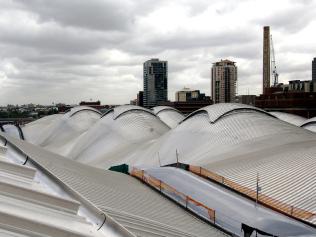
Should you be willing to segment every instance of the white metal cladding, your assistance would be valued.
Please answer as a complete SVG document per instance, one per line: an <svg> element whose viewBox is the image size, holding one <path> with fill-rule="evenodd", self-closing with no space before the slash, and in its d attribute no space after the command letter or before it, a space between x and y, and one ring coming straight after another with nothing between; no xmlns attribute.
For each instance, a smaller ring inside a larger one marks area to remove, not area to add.
<svg viewBox="0 0 316 237"><path fill-rule="evenodd" d="M141 111L146 112L153 115L155 114L150 110L139 106L131 105L121 105L123 106L118 106L112 109L103 115L107 115L109 112L113 111L112 115L114 120L116 119L123 114L128 112L135 111Z"/></svg>
<svg viewBox="0 0 316 237"><path fill-rule="evenodd" d="M34 143L38 138L47 128L49 126L55 122L56 121L60 119L65 115L62 114L56 114L52 115L46 116L42 118L29 123L26 125L22 127L23 132L26 140L30 142Z"/></svg>
<svg viewBox="0 0 316 237"><path fill-rule="evenodd" d="M20 135L19 130L15 125L11 124L5 124L7 125L3 125L3 128L7 134L16 138L20 138Z"/></svg>
<svg viewBox="0 0 316 237"><path fill-rule="evenodd" d="M315 136L301 129L289 124L261 113L253 111L234 113L224 117L213 124L209 124L209 115L202 111L184 122L157 140L153 145L148 147L145 151L136 151L135 154L131 154L130 163L136 162L138 166L144 164L153 165L157 165L157 154L159 153L162 165L176 162L176 148L179 154L179 161L191 164L203 164L215 162L220 154L227 154L227 156L234 156L240 149L245 152L249 149L255 150L262 147L267 148L274 144L283 143L283 138L274 142L273 137L277 136L277 140L283 134L294 140L301 137L307 140ZM263 140L272 141L272 143L262 143ZM247 149L243 149L243 146L247 146ZM147 158L152 156L152 159Z"/></svg>
<svg viewBox="0 0 316 237"><path fill-rule="evenodd" d="M66 185L74 190L108 214L137 236L144 237L169 236L175 237L186 236L190 237L209 236L226 236L222 232L191 215L175 204L161 196L132 177L118 173L95 168L81 164L76 162L46 151L26 142L11 138L9 140L25 153L60 180Z"/></svg>
<svg viewBox="0 0 316 237"><path fill-rule="evenodd" d="M263 110L252 106L250 105L235 103L220 103L209 106L207 106L196 111L188 115L184 120L185 120L193 116L202 112L207 112L209 119L210 122L213 123L217 120L231 112L244 110L245 111L250 111L248 110L264 113L273 117L275 117L274 116Z"/></svg>
<svg viewBox="0 0 316 237"><path fill-rule="evenodd" d="M157 107L153 107L152 109L156 115L160 112L165 110L169 110L178 111L176 112L180 113L178 110L172 107L168 106L155 106Z"/></svg>
<svg viewBox="0 0 316 237"><path fill-rule="evenodd" d="M313 228L262 206L260 204L254 205L254 202L227 189L197 176L187 171L173 167L158 167L145 169L144 172L134 173L135 176L143 174L146 178L143 180L166 195L183 205L193 209L197 214L208 220L218 223L223 227L232 233L243 236L240 228L242 223L252 226L276 236L296 236L316 234L316 229ZM207 214L207 207L215 211L215 220ZM176 189L174 190L167 188L166 190L166 185ZM189 195L191 202L186 201ZM202 204L199 209L197 207L197 205ZM131 172L136 171L132 167ZM137 177L142 178L142 176Z"/></svg>
<svg viewBox="0 0 316 237"><path fill-rule="evenodd" d="M307 120L303 121L305 122L301 124L301 127L304 127L309 124L316 124L316 117L312 117L314 118L311 118Z"/></svg>
<svg viewBox="0 0 316 237"><path fill-rule="evenodd" d="M186 117L177 110L171 107L165 106L158 106L153 108L154 113L166 124L171 128L173 128L177 126L177 125Z"/></svg>
<svg viewBox="0 0 316 237"><path fill-rule="evenodd" d="M266 112L252 107L238 104L219 104L204 108L191 115L176 127L170 130L156 117L151 114L137 110L131 110L114 120L113 111L104 117L84 134L78 137L72 145L73 147L67 156L84 163L103 168L124 163L134 165L151 167L179 162L201 166L229 178L242 185L253 188L255 183L255 173L260 172L263 193L287 204L303 208L308 211L315 212L316 203L315 198L315 164L316 134L275 118ZM315 223L315 219L307 221ZM152 128L155 132L151 133Z"/></svg>
<svg viewBox="0 0 316 237"><path fill-rule="evenodd" d="M315 132L316 132L316 123L311 123L304 125L303 129L304 128L310 131Z"/></svg>
<svg viewBox="0 0 316 237"><path fill-rule="evenodd" d="M297 126L301 126L307 119L301 116L296 115L282 112L268 112L273 115L279 119L292 124Z"/></svg>
<svg viewBox="0 0 316 237"><path fill-rule="evenodd" d="M69 112L61 116L56 117L47 123L38 122L37 124L26 125L23 129L27 140L34 144L36 144L60 154L64 150L69 148L75 139L83 133L90 129L93 124L100 120L101 115L93 110L83 109L82 108L79 110L77 109L73 112ZM40 134L37 130L41 129Z"/></svg>
<svg viewBox="0 0 316 237"><path fill-rule="evenodd" d="M315 134L300 128L255 111L241 112L233 113L226 116L212 124L209 123L209 116L206 112L197 114L193 116L162 137L154 144L145 150L130 155L129 163L150 167L159 165L158 161L158 154L162 165L173 163L177 162L176 148L179 162L201 166L233 180L238 183L255 190L257 171L259 175L263 193L275 199L311 212L316 212L316 168L316 138ZM315 219L306 220L315 223Z"/></svg>
<svg viewBox="0 0 316 237"><path fill-rule="evenodd" d="M99 237L104 236L101 232L97 232L97 229L83 217L77 214L79 209L80 203L74 200L58 196L52 194L44 187L35 181L36 170L32 168L12 163L3 156L0 160L0 236L32 237L36 236L59 237L65 236L78 237L83 237L94 236Z"/></svg>
<svg viewBox="0 0 316 237"><path fill-rule="evenodd" d="M165 133L169 131L169 127L164 124L159 118L143 110L133 110L123 114L114 120L111 114L112 112L108 114L101 119L76 141L76 143L66 155L72 159L74 159L84 163L99 167L107 168L115 164L120 164L127 155L132 152L145 143L154 141Z"/></svg>
<svg viewBox="0 0 316 237"><path fill-rule="evenodd" d="M0 145L0 157L6 154L7 150L7 147L5 146Z"/></svg>
<svg viewBox="0 0 316 237"><path fill-rule="evenodd" d="M78 106L71 108L66 114L70 117L71 117L77 114L82 111L88 111L95 112L97 114L101 115L102 113L98 110L88 106Z"/></svg>
<svg viewBox="0 0 316 237"><path fill-rule="evenodd" d="M301 124L301 127L313 132L316 132L316 117L312 117L314 118L311 118L307 120L305 120L305 122Z"/></svg>

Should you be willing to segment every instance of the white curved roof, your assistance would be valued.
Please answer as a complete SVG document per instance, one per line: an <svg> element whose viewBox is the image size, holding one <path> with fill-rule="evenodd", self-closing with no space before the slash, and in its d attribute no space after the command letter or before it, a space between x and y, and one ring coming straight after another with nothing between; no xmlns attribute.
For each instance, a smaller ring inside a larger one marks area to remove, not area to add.
<svg viewBox="0 0 316 237"><path fill-rule="evenodd" d="M158 106L153 108L154 113L166 124L171 128L174 128L186 117L174 108L166 106Z"/></svg>
<svg viewBox="0 0 316 237"><path fill-rule="evenodd" d="M70 136L63 136L45 140L44 147L80 162L104 169L114 165L125 163L135 166L144 167L155 167L179 162L203 167L252 190L256 188L256 177L259 172L262 193L273 199L294 207L300 208L310 213L316 213L316 203L314 198L316 194L316 134L278 119L273 115L263 110L251 106L239 104L216 104L201 109L191 114L178 125L166 127L167 122L163 123L163 118L158 116L164 114L170 119L170 113L174 110L163 108L156 108L157 117L154 113L136 106L128 106L118 107L108 113L101 119L95 119L93 123L86 123L84 132L76 133L76 129L62 129L65 134L73 134ZM308 222L316 224L316 215L312 218L303 220ZM81 119L72 121L81 126ZM53 146L49 146L50 141Z"/></svg>
<svg viewBox="0 0 316 237"><path fill-rule="evenodd" d="M135 106L125 106L122 108L116 107L114 111L110 112L91 127L86 133L79 137L75 144L67 154L67 155L73 159L96 166L102 165L104 167L109 167L114 164L121 163L125 156L144 144L149 142L151 143L164 134L169 131L169 127L167 126L157 117L153 113Z"/></svg>
<svg viewBox="0 0 316 237"><path fill-rule="evenodd" d="M74 108L73 108L68 112L62 115L56 116L58 115L53 116L50 120L44 117L44 121L39 120L30 124L27 124L23 129L26 139L27 140L35 144L39 145L55 152L60 153L64 149L69 149L74 141L80 135L85 132L96 122L101 118L101 114L96 110L92 108L83 106L79 106Z"/></svg>
<svg viewBox="0 0 316 237"><path fill-rule="evenodd" d="M149 113L154 115L152 111L148 109L139 106L131 105L121 105L123 106L118 106L114 108L107 111L102 117L103 117L112 112L113 119L116 119L123 114L126 113L133 111L141 111Z"/></svg>
<svg viewBox="0 0 316 237"><path fill-rule="evenodd" d="M15 152L21 151L35 161L41 169L49 173L51 178L57 179L64 189L73 191L90 205L92 204L102 211L106 216L103 228L107 230L105 236L112 237L132 237L127 233L123 234L119 228L109 221L110 217L117 223L126 228L133 236L146 237L158 237L156 236L177 237L183 236L190 237L206 237L211 236L218 237L227 236L226 234L192 215L171 201L162 197L155 191L145 186L140 182L133 178L127 175L96 168L82 164L44 150L26 142L16 140L8 137L10 143L16 147ZM59 210L57 204L54 204L56 208L50 207L52 213L47 213L47 217L43 217L43 221L55 227L53 230L54 235L44 235L53 237L66 236L77 236L75 237L91 236L102 237L102 233L96 229L94 223L87 226L86 219L75 216L79 203L74 201L73 210L67 215L67 208ZM42 209L33 209L34 216L29 216L29 219L35 218ZM69 231L69 235L59 232L57 227L61 227ZM24 203L24 209L28 208L30 201ZM4 218L0 218L0 234L1 232L1 224ZM33 231L38 231L43 228L37 227ZM64 213L64 216L59 217L60 213ZM0 209L0 214L3 203L1 202ZM74 235L80 231L82 234ZM90 229L90 234L86 232ZM15 214L20 215L17 211ZM75 232L70 235L71 231Z"/></svg>
<svg viewBox="0 0 316 237"><path fill-rule="evenodd" d="M303 121L305 122L301 124L301 127L313 132L316 132L316 117L312 117L314 118L311 118L307 120Z"/></svg>
<svg viewBox="0 0 316 237"><path fill-rule="evenodd" d="M171 110L176 111L180 113L178 110L172 107L168 106L155 106L157 107L153 107L152 109L156 115L162 111L167 110Z"/></svg>
<svg viewBox="0 0 316 237"><path fill-rule="evenodd" d="M315 170L316 160L316 136L308 131L280 121L261 111L250 110L246 113L242 110L227 114L227 109L223 109L220 114L217 108L213 111L212 106L194 114L151 146L144 151L138 151L130 155L129 162L141 166L151 167L158 166L158 153L161 165L177 162L176 149L179 162L203 167L230 179L244 186L254 190L257 172L259 172L261 185L263 193L275 199L316 214L316 203L313 198L316 194L316 174ZM213 112L214 123L210 123L210 116ZM306 220L315 223L316 219ZM225 117L220 116L226 113Z"/></svg>
<svg viewBox="0 0 316 237"><path fill-rule="evenodd" d="M297 126L301 126L307 119L303 117L296 115L283 112L268 112L279 119L289 123Z"/></svg>
<svg viewBox="0 0 316 237"><path fill-rule="evenodd" d="M70 117L71 117L80 112L87 111L95 112L96 113L101 115L101 112L98 110L88 106L77 106L72 108L71 107L70 112L69 110L66 114Z"/></svg>
<svg viewBox="0 0 316 237"><path fill-rule="evenodd" d="M5 132L9 134L9 135L14 137L16 138L20 138L20 134L18 129L15 125L11 124L7 124L2 126Z"/></svg>
<svg viewBox="0 0 316 237"><path fill-rule="evenodd" d="M263 113L274 117L274 116L263 110L249 105L237 103L217 103L219 104L210 105L195 111L187 116L185 120L195 115L203 112L208 114L209 120L212 123L217 122L215 121L230 113L232 113L238 111L255 111Z"/></svg>

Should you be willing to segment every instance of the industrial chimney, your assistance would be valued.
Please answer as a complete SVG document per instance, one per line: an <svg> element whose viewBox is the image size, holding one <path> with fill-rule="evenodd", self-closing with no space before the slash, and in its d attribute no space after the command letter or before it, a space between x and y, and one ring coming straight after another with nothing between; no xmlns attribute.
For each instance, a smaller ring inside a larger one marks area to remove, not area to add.
<svg viewBox="0 0 316 237"><path fill-rule="evenodd" d="M268 26L264 26L263 31L263 94L267 93L266 92L266 89L270 87L270 27Z"/></svg>

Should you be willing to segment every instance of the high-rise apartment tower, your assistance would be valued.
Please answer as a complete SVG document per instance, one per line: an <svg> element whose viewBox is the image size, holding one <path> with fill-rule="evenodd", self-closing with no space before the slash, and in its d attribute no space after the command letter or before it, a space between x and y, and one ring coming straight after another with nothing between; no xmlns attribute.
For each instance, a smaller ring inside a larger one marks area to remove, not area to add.
<svg viewBox="0 0 316 237"><path fill-rule="evenodd" d="M211 90L212 98L214 103L225 103L234 102L235 100L236 94L237 72L237 68L235 64L235 62L228 60L222 60L219 62L213 63L213 65L211 73Z"/></svg>
<svg viewBox="0 0 316 237"><path fill-rule="evenodd" d="M263 94L265 94L265 90L270 87L270 27L268 26L264 26L263 31Z"/></svg>
<svg viewBox="0 0 316 237"><path fill-rule="evenodd" d="M161 61L158 59L153 59L146 61L143 65L144 92L143 97L143 103L144 107L152 107L157 106L158 102L162 102L167 101L168 97L168 65L167 61Z"/></svg>

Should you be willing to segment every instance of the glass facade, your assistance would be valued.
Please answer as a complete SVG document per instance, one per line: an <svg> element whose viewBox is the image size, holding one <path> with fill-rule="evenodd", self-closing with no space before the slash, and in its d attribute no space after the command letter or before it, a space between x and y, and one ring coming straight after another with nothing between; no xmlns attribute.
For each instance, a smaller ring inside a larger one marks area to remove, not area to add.
<svg viewBox="0 0 316 237"><path fill-rule="evenodd" d="M144 107L151 107L156 106L159 102L168 101L168 66L167 61L161 61L158 59L152 59L145 62L143 66L144 92L144 96L143 101Z"/></svg>

